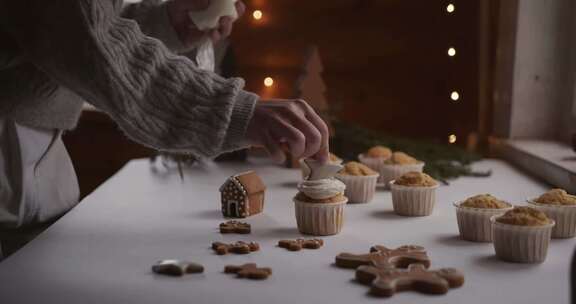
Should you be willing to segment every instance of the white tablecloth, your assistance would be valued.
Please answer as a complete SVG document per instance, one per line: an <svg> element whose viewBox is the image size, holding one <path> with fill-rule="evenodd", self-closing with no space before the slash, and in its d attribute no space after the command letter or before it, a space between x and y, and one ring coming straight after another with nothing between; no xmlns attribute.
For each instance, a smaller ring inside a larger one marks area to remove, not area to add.
<svg viewBox="0 0 576 304"><path fill-rule="evenodd" d="M575 240L552 240L547 260L541 265L512 264L496 260L491 244L466 242L459 239L453 202L478 193L490 193L515 203L522 203L526 197L538 195L549 188L500 161L488 160L475 164L476 169L492 169L494 173L491 178L462 178L438 189L436 210L432 216L419 218L398 217L392 212L391 195L386 191L379 191L373 202L366 205L348 205L345 212L346 221L342 234L325 238L325 246L319 250L288 251L275 246L279 239L300 237L296 227L292 199L296 191L295 186L300 177L300 171L259 164L225 164L207 169L198 168L187 170L184 182L180 182L177 174L166 176L152 174L147 160L136 160L129 164L33 242L0 264L0 303L98 303L149 304L168 303L254 303L375 303L381 301L388 303L523 303L569 303L569 266ZM366 252L374 243L393 247L405 244L418 244L427 247L433 267L457 267L466 274L466 285L443 296L429 296L407 291L385 300L367 296L368 287L353 282L354 271L333 267L334 256L340 252ZM222 220L218 189L227 176L248 169L256 169L268 186L264 213L246 220L252 224L253 235L220 235L216 228ZM155 261L168 258L180 258L202 263L206 270L204 274L175 278L153 275L149 268ZM273 274L267 281L253 281L235 278L222 272L225 265L252 262L273 268ZM252 240L260 242L261 251L248 255L216 256L209 247L213 241L230 241Z"/></svg>

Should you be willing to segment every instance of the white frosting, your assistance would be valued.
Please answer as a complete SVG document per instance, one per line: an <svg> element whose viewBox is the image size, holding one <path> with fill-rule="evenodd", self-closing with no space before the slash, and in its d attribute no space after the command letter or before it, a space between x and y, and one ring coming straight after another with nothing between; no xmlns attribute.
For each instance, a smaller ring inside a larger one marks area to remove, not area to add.
<svg viewBox="0 0 576 304"><path fill-rule="evenodd" d="M327 199L336 196L336 195L344 193L346 187L344 183L334 178L325 178L327 179L311 180L306 180L301 182L298 186L298 190L302 192L307 196L313 199Z"/></svg>
<svg viewBox="0 0 576 304"><path fill-rule="evenodd" d="M210 5L207 9L200 11L189 11L189 16L197 27L198 29L203 30L212 29L217 27L220 17L229 16L233 18L234 20L238 18L237 12L235 6L236 0L211 0Z"/></svg>

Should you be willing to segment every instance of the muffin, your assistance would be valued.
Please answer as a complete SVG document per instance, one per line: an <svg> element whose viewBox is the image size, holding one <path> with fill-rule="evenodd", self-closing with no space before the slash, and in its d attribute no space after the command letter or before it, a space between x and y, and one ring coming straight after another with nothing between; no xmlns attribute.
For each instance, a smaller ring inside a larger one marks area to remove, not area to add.
<svg viewBox="0 0 576 304"><path fill-rule="evenodd" d="M380 172L381 176L380 180L387 185L391 181L397 179L404 174L408 172L423 172L424 162L418 160L407 154L403 152L394 152L391 157L384 161L384 162L380 168Z"/></svg>
<svg viewBox="0 0 576 304"><path fill-rule="evenodd" d="M568 194L564 189L552 189L535 199L527 200L534 207L547 214L548 217L554 220L556 224L552 230L552 238L571 238L576 236L576 196Z"/></svg>
<svg viewBox="0 0 576 304"><path fill-rule="evenodd" d="M336 176L336 178L342 181L346 186L345 195L349 200L350 203L368 203L373 199L379 174L365 165L358 162L349 162L344 165L344 167Z"/></svg>
<svg viewBox="0 0 576 304"><path fill-rule="evenodd" d="M302 178L305 179L310 173L308 166L307 166L303 163L304 159L300 159L299 162L302 174ZM334 154L333 153L329 153L329 162L332 164L342 164L343 160Z"/></svg>
<svg viewBox="0 0 576 304"><path fill-rule="evenodd" d="M492 225L490 221L491 216L502 215L507 211L513 209L512 205L497 198L489 194L481 194L469 198L461 202L455 203L457 219L461 238L465 240L480 242L492 242Z"/></svg>
<svg viewBox="0 0 576 304"><path fill-rule="evenodd" d="M493 233L493 243L497 257L505 261L525 263L542 263L546 258L548 247L550 241L552 229L555 224L554 220L549 219L543 212L531 207L515 207L501 215L496 215L491 217Z"/></svg>
<svg viewBox="0 0 576 304"><path fill-rule="evenodd" d="M340 181L334 178L328 178L316 180L306 180L301 182L298 186L299 192L294 198L296 218L299 231L304 234L319 236L336 234L340 232L343 224L343 219L344 207L348 200L344 194L346 186Z"/></svg>
<svg viewBox="0 0 576 304"><path fill-rule="evenodd" d="M426 174L421 172L408 172L401 176L396 180L390 182L390 186L392 194L392 200L395 213L405 216L426 216L432 214L435 203L435 194L438 184L433 178Z"/></svg>
<svg viewBox="0 0 576 304"><path fill-rule="evenodd" d="M381 172L381 168L386 160L392 156L392 152L389 148L382 146L374 146L364 153L358 155L358 158L361 163L365 165L379 173ZM377 180L380 184L382 182L381 177Z"/></svg>

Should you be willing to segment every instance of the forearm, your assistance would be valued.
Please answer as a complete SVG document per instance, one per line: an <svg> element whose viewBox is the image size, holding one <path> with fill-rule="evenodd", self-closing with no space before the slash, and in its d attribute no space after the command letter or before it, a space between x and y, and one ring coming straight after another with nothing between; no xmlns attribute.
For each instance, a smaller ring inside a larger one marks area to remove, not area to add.
<svg viewBox="0 0 576 304"><path fill-rule="evenodd" d="M212 73L200 70L186 58L173 55L158 41L142 34L134 22L119 17L117 3L107 0L31 0L24 3L17 1L0 2L0 23L11 32L34 63L54 79L110 115L127 135L136 141L160 150L191 153L199 158L210 158L220 153L241 147L243 137L257 99L256 95L242 91L243 81L239 79L224 79ZM17 18L31 10L36 18L33 24L25 23L24 18Z"/></svg>

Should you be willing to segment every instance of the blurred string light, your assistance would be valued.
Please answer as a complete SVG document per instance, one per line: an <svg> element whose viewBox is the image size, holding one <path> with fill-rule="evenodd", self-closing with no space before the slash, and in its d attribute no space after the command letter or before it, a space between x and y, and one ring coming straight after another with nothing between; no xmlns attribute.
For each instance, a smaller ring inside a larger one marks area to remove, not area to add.
<svg viewBox="0 0 576 304"><path fill-rule="evenodd" d="M451 3L446 6L446 11L449 13L453 13L455 10L455 5Z"/></svg>
<svg viewBox="0 0 576 304"><path fill-rule="evenodd" d="M252 15L255 20L261 20L263 16L263 12L260 10L255 10Z"/></svg>
<svg viewBox="0 0 576 304"><path fill-rule="evenodd" d="M448 56L452 57L456 55L456 49L452 47L451 46L448 50Z"/></svg>
<svg viewBox="0 0 576 304"><path fill-rule="evenodd" d="M449 134L448 141L451 145L452 144L456 143L457 139L457 136L455 134L451 134L450 136Z"/></svg>
<svg viewBox="0 0 576 304"><path fill-rule="evenodd" d="M272 87L274 85L274 81L273 78L269 77L266 77L264 80L264 85L267 87Z"/></svg>
<svg viewBox="0 0 576 304"><path fill-rule="evenodd" d="M454 101L458 101L460 97L460 95L457 91L453 91L450 95L450 98Z"/></svg>

